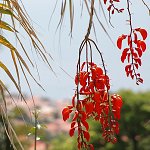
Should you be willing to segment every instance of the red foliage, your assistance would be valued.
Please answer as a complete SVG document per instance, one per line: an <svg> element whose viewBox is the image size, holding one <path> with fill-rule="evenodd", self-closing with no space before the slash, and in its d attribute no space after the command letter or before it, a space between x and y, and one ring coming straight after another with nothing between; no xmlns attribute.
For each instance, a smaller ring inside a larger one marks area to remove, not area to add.
<svg viewBox="0 0 150 150"><path fill-rule="evenodd" d="M78 149L80 150L82 148L94 150L93 145L88 143L90 140L89 128L88 119L90 118L97 121L101 124L103 138L108 142L117 143L116 135L119 134L119 125L118 121L121 119L120 113L123 102L121 96L115 94L110 96L109 93L110 85L109 81L110 81L109 77L106 75L106 71L104 61L101 53L96 44L93 40L88 37L89 33L88 36L85 36L85 40L82 41L79 51L79 60L77 66L77 73L75 77L75 83L77 87L74 95L72 99L72 106L69 106L63 109L62 113L64 122L65 121L70 118L70 114L72 113L73 117L71 120L71 126L69 134L72 138L76 130L78 136L77 140L78 144ZM130 9L130 1L128 0L127 3L127 9L129 18L128 22L130 26L130 34L123 34L119 36L116 44L119 49L122 50L121 61L123 63L127 62L127 65L125 66L125 70L127 77L131 77L131 78L136 80L136 84L143 83L143 79L140 77L140 73L137 73L137 71L142 64L141 58L147 47L145 41L148 35L146 30L142 28L132 28L132 19ZM109 19L110 25L111 14L114 14L115 12L122 13L124 9L118 9L116 4L120 2L120 0L104 0L104 4L105 4L109 13ZM103 64L103 69L92 62L92 48L91 44L92 42L99 53ZM84 46L86 46L86 61L80 66L80 57ZM88 56L88 45L91 53ZM91 26L89 26L88 31L89 32ZM124 45L125 41L127 46L125 47ZM89 57L91 58L89 63Z"/></svg>
<svg viewBox="0 0 150 150"><path fill-rule="evenodd" d="M64 121L65 121L70 118L69 117L70 113L74 113L73 118L71 124L71 128L69 132L70 136L74 136L75 129L77 129L78 139L77 138L78 144L78 149L85 148L89 148L92 150L95 148L92 145L87 143L90 139L89 129L89 125L87 121L87 119L91 118L100 123L102 128L103 134L104 139L108 142L112 142L113 143L117 142L115 135L119 133L119 125L118 121L120 118L120 110L122 106L122 98L118 95L115 94L110 97L109 96L108 90L110 89L109 78L106 74L104 74L103 70L95 64L89 62L85 63L85 61L81 66L81 68L79 72L75 77L75 84L77 85L77 89L75 92L75 94L72 99L72 106L68 106L68 107L63 109L62 113ZM82 99L81 97L82 94Z"/></svg>
<svg viewBox="0 0 150 150"><path fill-rule="evenodd" d="M62 112L63 120L66 121L69 117L69 116L72 111L73 106L69 106L65 108L64 108Z"/></svg>
<svg viewBox="0 0 150 150"><path fill-rule="evenodd" d="M142 65L141 58L146 49L146 45L145 41L147 37L147 31L145 29L141 28L137 28L130 31L133 31L129 34L131 35L124 35L124 34L118 38L117 43L117 47L120 49L122 49L122 44L123 40L127 40L126 42L128 46L127 47L123 49L122 53L121 58L122 63L124 63L126 59L128 63L125 67L125 71L128 78L129 75L133 80L135 77L136 81L136 84L139 85L139 83L143 83L143 79L141 78L139 73L136 73L136 69L137 71L139 67L140 66ZM141 35L141 39L140 37Z"/></svg>
<svg viewBox="0 0 150 150"><path fill-rule="evenodd" d="M116 12L121 13L125 10L123 8L119 9L115 6L115 2L116 3L120 2L120 0L111 0L107 1L109 0L104 0L104 4L110 3L109 4L107 8L107 9L109 12L109 14L114 14Z"/></svg>

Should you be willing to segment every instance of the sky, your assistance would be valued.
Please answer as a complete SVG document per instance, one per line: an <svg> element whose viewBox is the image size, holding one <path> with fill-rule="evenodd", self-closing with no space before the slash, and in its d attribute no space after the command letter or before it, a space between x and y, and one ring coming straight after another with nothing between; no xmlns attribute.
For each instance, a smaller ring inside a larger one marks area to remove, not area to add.
<svg viewBox="0 0 150 150"><path fill-rule="evenodd" d="M60 16L61 0L59 0L55 11L50 22L50 17L53 11L55 5L55 1L47 0L22 0L26 9L32 20L32 22L36 30L39 37L43 43L48 53L50 53L54 60L49 59L51 65L56 75L50 70L48 66L43 63L39 58L31 56L36 61L40 75L40 84L44 87L45 91L38 87L34 81L29 77L30 84L34 95L47 97L53 99L61 99L70 98L73 96L75 87L74 81L74 77L76 72L76 65L78 57L78 50L86 32L89 18L85 7L83 7L83 11L81 11L81 6L79 0L74 1L74 10L75 12L73 33L70 39L69 9L67 4L66 13L63 24L61 30L57 29L56 31ZM150 48L148 47L142 58L143 63L139 71L144 80L144 84L137 86L134 81L126 77L124 69L125 65L120 62L121 51L116 48L112 43L107 36L99 24L96 18L94 18L94 23L96 31L97 38L97 42L99 47L102 52L111 81L111 91L116 91L122 88L132 89L136 91L149 90L150 88ZM111 21L114 27L114 28L109 24L107 24L102 13L97 4L96 5L97 11L100 17L100 18L112 39L114 43L116 43L117 37L124 33L129 34L129 27L127 24L128 16L125 9L124 14L116 14L112 16ZM132 9L133 25L135 28L140 27L146 28L150 35L150 17L146 8L142 4L142 2L138 0L134 0L132 3ZM10 80L3 74L1 74L1 78L5 81L5 83L12 92L16 91ZM6 55L7 51L3 50L0 54L0 58L11 68L13 67L11 61L6 59ZM22 89L24 93L29 94L29 89L23 78L22 80ZM31 49L29 41L24 35L23 39L27 49L29 49L29 54ZM101 65L100 58L95 51L94 57L94 61ZM33 69L33 73L35 78L39 81L36 69ZM120 7L125 7L125 0L121 2ZM95 40L93 29L90 36ZM150 42L150 36L147 40L147 46ZM108 19L108 14L106 10L106 16ZM15 40L10 36L10 40ZM65 72L60 68L61 66L65 71ZM23 34L23 31L20 33Z"/></svg>

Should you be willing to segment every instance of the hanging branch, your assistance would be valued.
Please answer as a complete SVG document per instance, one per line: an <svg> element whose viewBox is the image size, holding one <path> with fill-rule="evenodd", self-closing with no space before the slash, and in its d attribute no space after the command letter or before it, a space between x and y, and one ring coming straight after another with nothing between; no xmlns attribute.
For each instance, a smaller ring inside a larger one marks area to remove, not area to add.
<svg viewBox="0 0 150 150"><path fill-rule="evenodd" d="M93 21L94 7L94 0L91 0L91 8L90 17L89 24L86 35L85 34L85 39L89 39L88 38L90 34Z"/></svg>
<svg viewBox="0 0 150 150"><path fill-rule="evenodd" d="M131 78L136 80L136 84L139 85L139 83L143 83L143 79L140 77L140 73L137 73L138 68L142 65L141 58L141 57L146 50L146 45L145 41L147 37L147 31L143 28L137 28L133 29L132 21L132 17L130 9L130 2L131 1L127 0L127 8L129 17L129 21L130 31L129 35L122 34L118 39L117 41L117 45L119 49L122 49L122 43L126 38L127 47L123 49L122 55L121 58L122 63L124 63L126 59L128 63L129 64L125 66L125 70L127 77L130 76ZM140 33L140 37L139 35Z"/></svg>
<svg viewBox="0 0 150 150"><path fill-rule="evenodd" d="M109 0L109 2L106 0L104 0L104 2L105 6L108 2L109 4L107 8L108 13L109 11L109 22L112 27L113 27L112 23L111 22L111 15L115 14L115 12L120 13L122 13L124 10L124 8L117 8L115 5L115 3L121 2L118 0Z"/></svg>
<svg viewBox="0 0 150 150"><path fill-rule="evenodd" d="M77 128L78 138L77 137L78 146L78 150L83 149L81 148L94 150L93 145L88 143L90 139L89 126L87 120L90 118L101 123L103 134L104 139L108 142L116 143L117 141L116 136L119 132L119 126L118 121L120 118L120 110L122 106L122 98L118 95L114 94L109 99L110 80L107 74L104 61L102 54L97 45L93 40L89 38L93 22L94 10L94 0L91 0L91 7L89 23L88 27L87 32L83 41L81 42L79 50L79 56L77 64L77 70L76 74L75 79L76 90L72 99L72 105L65 107L62 112L64 122L65 121L70 118L70 113L74 113L69 134L71 137L73 136L76 128ZM93 61L93 47L99 53L102 64L103 69L97 65ZM86 54L85 57L85 62L81 63L81 57L84 49Z"/></svg>

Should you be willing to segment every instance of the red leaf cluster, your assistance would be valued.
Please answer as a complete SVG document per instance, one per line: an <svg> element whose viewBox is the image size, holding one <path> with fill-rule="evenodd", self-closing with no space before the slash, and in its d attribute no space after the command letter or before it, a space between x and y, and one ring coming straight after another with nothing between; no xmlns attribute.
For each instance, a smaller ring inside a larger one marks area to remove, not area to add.
<svg viewBox="0 0 150 150"><path fill-rule="evenodd" d="M109 14L114 14L116 12L121 13L125 10L123 8L119 9L115 6L115 2L116 3L120 2L120 0L109 0L109 7L108 5L107 9L109 12ZM108 0L104 0L104 4L106 4Z"/></svg>
<svg viewBox="0 0 150 150"><path fill-rule="evenodd" d="M75 129L77 129L78 139L77 137L78 145L78 149L85 148L93 150L94 148L92 145L87 143L90 139L89 129L89 125L87 121L87 119L91 118L100 123L102 128L103 134L104 139L108 142L112 142L113 143L117 142L115 135L119 133L119 125L118 121L120 118L120 110L122 106L122 98L118 95L112 95L110 98L109 95L108 90L110 89L109 78L103 71L100 67L93 63L89 62L84 62L82 65L80 70L75 77L75 83L77 87L77 89L72 99L72 106L69 106L63 109L62 113L64 121L68 120L71 112L72 114L73 112L73 117L71 121L71 128L69 132L70 136L73 136L75 132Z"/></svg>
<svg viewBox="0 0 150 150"><path fill-rule="evenodd" d="M121 58L122 63L124 63L126 59L128 63L125 67L125 69L127 77L130 76L133 80L135 77L136 81L136 84L139 85L139 83L143 83L143 79L141 78L139 73L136 73L136 69L137 71L139 67L140 66L142 65L141 58L146 49L146 45L145 41L147 37L147 31L145 29L141 28L137 28L132 30L132 34L131 32L130 35L125 35L123 34L118 38L117 43L117 47L120 49L122 49L122 45L124 40L126 39L127 47L123 49L122 53Z"/></svg>

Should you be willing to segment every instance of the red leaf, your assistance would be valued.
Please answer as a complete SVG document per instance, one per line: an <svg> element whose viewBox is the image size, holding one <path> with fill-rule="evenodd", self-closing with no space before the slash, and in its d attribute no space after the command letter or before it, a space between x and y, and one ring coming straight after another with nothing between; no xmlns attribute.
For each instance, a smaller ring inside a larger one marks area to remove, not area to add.
<svg viewBox="0 0 150 150"><path fill-rule="evenodd" d="M73 121L71 124L71 128L75 128L74 127L76 123L76 121Z"/></svg>
<svg viewBox="0 0 150 150"><path fill-rule="evenodd" d="M118 138L114 137L113 138L111 141L113 144L117 143L117 139Z"/></svg>
<svg viewBox="0 0 150 150"><path fill-rule="evenodd" d="M147 37L147 31L145 29L141 28L136 28L138 29L134 29L139 32L140 32L141 35L144 41Z"/></svg>
<svg viewBox="0 0 150 150"><path fill-rule="evenodd" d="M128 44L130 47L131 43L132 45L131 36L128 36Z"/></svg>
<svg viewBox="0 0 150 150"><path fill-rule="evenodd" d="M140 77L140 74L138 72L137 75L138 76Z"/></svg>
<svg viewBox="0 0 150 150"><path fill-rule="evenodd" d="M103 97L103 101L107 101L108 99L108 92L105 91Z"/></svg>
<svg viewBox="0 0 150 150"><path fill-rule="evenodd" d="M122 101L122 97L120 95L116 95L116 100L115 105L119 108L121 108L123 103Z"/></svg>
<svg viewBox="0 0 150 150"><path fill-rule="evenodd" d="M139 64L141 66L142 63L140 58L134 58L135 62Z"/></svg>
<svg viewBox="0 0 150 150"><path fill-rule="evenodd" d="M92 80L95 80L96 76L96 70L93 66L91 69L92 75Z"/></svg>
<svg viewBox="0 0 150 150"><path fill-rule="evenodd" d="M94 95L93 100L96 102L100 102L100 93L99 92L95 92Z"/></svg>
<svg viewBox="0 0 150 150"><path fill-rule="evenodd" d="M72 112L71 108L67 108L69 107L65 108L64 108L62 112L63 120L66 121L69 117L70 113Z"/></svg>
<svg viewBox="0 0 150 150"><path fill-rule="evenodd" d="M84 67L86 62L83 62L81 66L81 69L80 70L82 71Z"/></svg>
<svg viewBox="0 0 150 150"><path fill-rule="evenodd" d="M81 143L78 143L78 150L82 149L81 148Z"/></svg>
<svg viewBox="0 0 150 150"><path fill-rule="evenodd" d="M121 13L125 10L123 9L119 9L119 13L120 11Z"/></svg>
<svg viewBox="0 0 150 150"><path fill-rule="evenodd" d="M129 72L126 72L127 78L129 76Z"/></svg>
<svg viewBox="0 0 150 150"><path fill-rule="evenodd" d="M86 113L89 114L87 113L91 114L93 112L94 106L92 102L87 102L85 105Z"/></svg>
<svg viewBox="0 0 150 150"><path fill-rule="evenodd" d="M96 80L95 83L95 87L100 90L104 90L105 86L104 84L104 80L98 79L100 80Z"/></svg>
<svg viewBox="0 0 150 150"><path fill-rule="evenodd" d="M143 83L143 79L141 78L140 78L137 80L141 83Z"/></svg>
<svg viewBox="0 0 150 150"><path fill-rule="evenodd" d="M109 86L109 80L110 80L108 76L106 75L103 76L105 83L106 84L104 85Z"/></svg>
<svg viewBox="0 0 150 150"><path fill-rule="evenodd" d="M131 70L131 65L127 65L125 68L125 71L128 72Z"/></svg>
<svg viewBox="0 0 150 150"><path fill-rule="evenodd" d="M97 67L96 70L97 75L100 77L100 75L104 74L103 73L103 70L99 67Z"/></svg>
<svg viewBox="0 0 150 150"><path fill-rule="evenodd" d="M87 116L85 112L84 111L80 111L81 117L82 122L84 120L86 120Z"/></svg>
<svg viewBox="0 0 150 150"><path fill-rule="evenodd" d="M94 89L94 84L92 80L89 84L89 89L90 89L93 94L95 90Z"/></svg>
<svg viewBox="0 0 150 150"><path fill-rule="evenodd" d="M72 106L75 107L75 101L76 95L75 93L72 99Z"/></svg>
<svg viewBox="0 0 150 150"><path fill-rule="evenodd" d="M135 31L139 32L140 28L137 28L133 30L135 30Z"/></svg>
<svg viewBox="0 0 150 150"><path fill-rule="evenodd" d="M127 51L128 53L129 48L125 48L123 51L121 58L122 63L124 63L125 60L127 56Z"/></svg>
<svg viewBox="0 0 150 150"><path fill-rule="evenodd" d="M80 83L83 87L84 86L88 83L86 81L88 77L89 73L90 72L82 72L82 75L80 72Z"/></svg>
<svg viewBox="0 0 150 150"><path fill-rule="evenodd" d="M134 78L133 74L132 76L133 70L131 70L129 71L127 76L130 75L132 79Z"/></svg>
<svg viewBox="0 0 150 150"><path fill-rule="evenodd" d="M112 125L112 129L113 128L115 133L118 134L119 134L119 124L116 120L112 119L111 121Z"/></svg>
<svg viewBox="0 0 150 150"><path fill-rule="evenodd" d="M135 48L135 49L138 53L139 57L143 56L142 55L142 50L139 48Z"/></svg>
<svg viewBox="0 0 150 150"><path fill-rule="evenodd" d="M94 150L94 146L91 144L89 145L90 149L90 150Z"/></svg>
<svg viewBox="0 0 150 150"><path fill-rule="evenodd" d="M144 41L147 37L147 31L144 29L140 28L139 32L140 32L143 38Z"/></svg>
<svg viewBox="0 0 150 150"><path fill-rule="evenodd" d="M119 37L117 41L117 46L120 50L122 47L122 42L127 36L128 35L123 35Z"/></svg>
<svg viewBox="0 0 150 150"><path fill-rule="evenodd" d="M104 4L106 4L107 0L104 0Z"/></svg>
<svg viewBox="0 0 150 150"><path fill-rule="evenodd" d="M87 122L86 121L82 121L82 123L86 129L87 130L89 130L89 126Z"/></svg>
<svg viewBox="0 0 150 150"><path fill-rule="evenodd" d="M134 42L136 45L137 41L137 35L134 31Z"/></svg>
<svg viewBox="0 0 150 150"><path fill-rule="evenodd" d="M78 100L77 104L78 102L77 106L78 104L78 111L82 110L83 106L82 105L82 101L80 100Z"/></svg>
<svg viewBox="0 0 150 150"><path fill-rule="evenodd" d="M79 82L80 75L79 74L75 76L75 80L74 81L77 86Z"/></svg>
<svg viewBox="0 0 150 150"><path fill-rule="evenodd" d="M114 12L114 8L112 11L112 14L114 14L115 10Z"/></svg>
<svg viewBox="0 0 150 150"><path fill-rule="evenodd" d="M88 62L88 63L91 67L96 66L98 66L92 62Z"/></svg>
<svg viewBox="0 0 150 150"><path fill-rule="evenodd" d="M132 54L134 59L137 58L138 58L137 52L136 54L133 50Z"/></svg>
<svg viewBox="0 0 150 150"><path fill-rule="evenodd" d="M88 141L90 140L90 136L89 132L85 131L83 131L84 138Z"/></svg>
<svg viewBox="0 0 150 150"><path fill-rule="evenodd" d="M81 85L84 86L87 84L86 81L88 77L89 73L90 72L84 72L86 71L82 72L81 72L75 76L75 84L78 85L79 81Z"/></svg>
<svg viewBox="0 0 150 150"><path fill-rule="evenodd" d="M128 56L128 64L130 61L130 56L131 54L129 52L127 58Z"/></svg>
<svg viewBox="0 0 150 150"><path fill-rule="evenodd" d="M107 9L109 12L111 10L112 6L111 4Z"/></svg>
<svg viewBox="0 0 150 150"><path fill-rule="evenodd" d="M134 64L137 69L138 69L138 64Z"/></svg>
<svg viewBox="0 0 150 150"><path fill-rule="evenodd" d="M133 76L131 72L130 74L131 78L134 79L134 74Z"/></svg>
<svg viewBox="0 0 150 150"><path fill-rule="evenodd" d="M116 109L112 110L114 115L114 118L120 120L120 109Z"/></svg>
<svg viewBox="0 0 150 150"><path fill-rule="evenodd" d="M81 94L89 92L89 90L87 86L83 86L83 88L82 86L80 90L80 94L83 93Z"/></svg>
<svg viewBox="0 0 150 150"><path fill-rule="evenodd" d="M101 103L96 103L95 106L95 111L99 116L101 114L102 110L100 104Z"/></svg>
<svg viewBox="0 0 150 150"><path fill-rule="evenodd" d="M72 137L74 135L75 129L76 128L71 128L69 132L69 135Z"/></svg>
<svg viewBox="0 0 150 150"><path fill-rule="evenodd" d="M144 41L139 41L141 47L143 52L145 52L146 48L146 45Z"/></svg>
<svg viewBox="0 0 150 150"><path fill-rule="evenodd" d="M106 116L107 115L109 114L109 107L107 106L106 105L103 109L103 110Z"/></svg>

